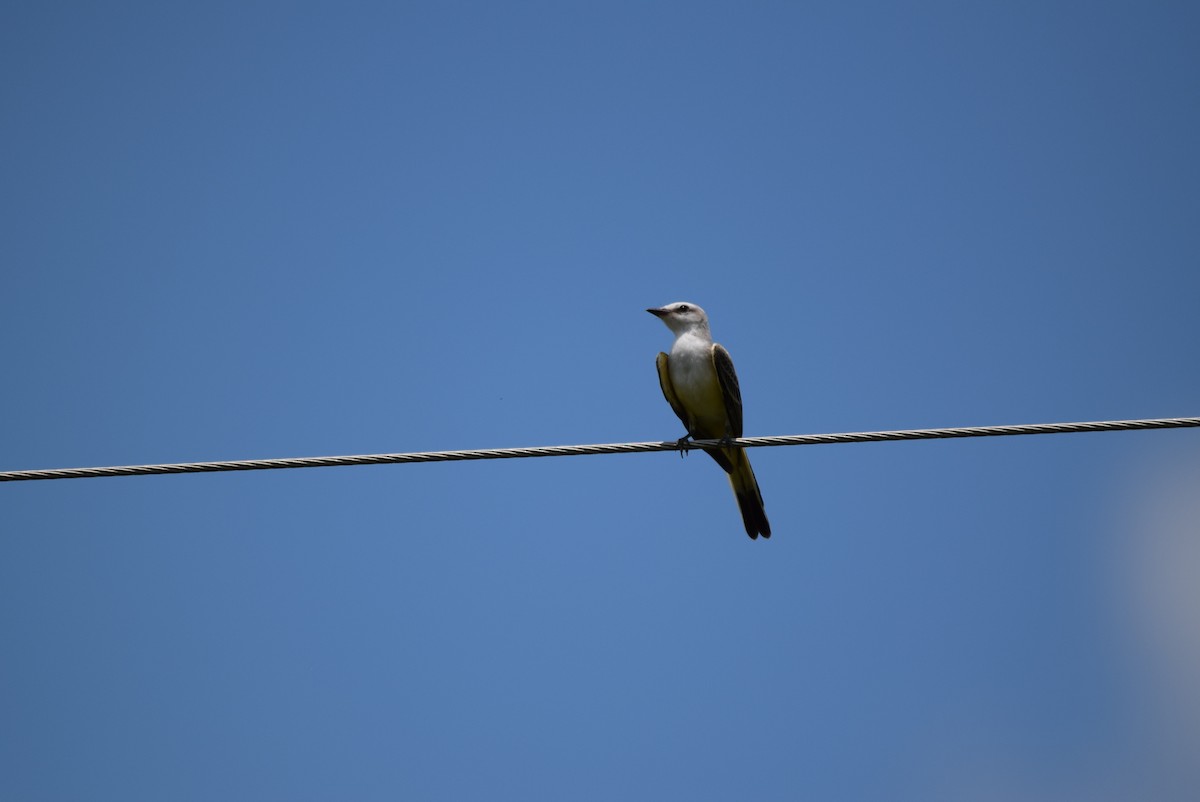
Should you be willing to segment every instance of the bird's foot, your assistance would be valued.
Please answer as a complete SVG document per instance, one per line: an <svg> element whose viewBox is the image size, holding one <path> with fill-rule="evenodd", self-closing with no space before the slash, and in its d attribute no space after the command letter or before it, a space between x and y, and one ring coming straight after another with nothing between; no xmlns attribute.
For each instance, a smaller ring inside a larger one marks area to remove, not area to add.
<svg viewBox="0 0 1200 802"><path fill-rule="evenodd" d="M686 434L677 440L676 445L682 459L690 451L689 442L692 439L690 434Z"/></svg>

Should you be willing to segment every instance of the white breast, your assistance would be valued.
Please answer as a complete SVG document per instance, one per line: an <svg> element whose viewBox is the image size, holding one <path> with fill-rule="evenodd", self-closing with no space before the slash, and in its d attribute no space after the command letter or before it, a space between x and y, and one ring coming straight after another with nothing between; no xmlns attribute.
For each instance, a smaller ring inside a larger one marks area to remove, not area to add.
<svg viewBox="0 0 1200 802"><path fill-rule="evenodd" d="M726 416L723 397L711 354L712 344L699 338L684 335L677 340L669 356L668 368L672 384L678 399L695 421L699 428L714 437L724 436L726 425Z"/></svg>

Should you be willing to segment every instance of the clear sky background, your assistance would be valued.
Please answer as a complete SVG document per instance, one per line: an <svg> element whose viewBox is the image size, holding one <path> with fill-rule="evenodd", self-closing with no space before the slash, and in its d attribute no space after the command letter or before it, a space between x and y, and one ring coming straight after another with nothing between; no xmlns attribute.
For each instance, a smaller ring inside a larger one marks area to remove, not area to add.
<svg viewBox="0 0 1200 802"><path fill-rule="evenodd" d="M671 336L644 308L682 299L701 303L740 371L747 435L1200 415L1200 12L1193 3L150 3L9 5L0 15L0 328L4 346L0 469L11 469L676 439L683 431L659 393L653 362ZM1184 800L1200 776L1200 431L1172 431L753 450L774 538L749 541L724 477L710 459L659 454L0 484L0 797L17 800L660 799Z"/></svg>

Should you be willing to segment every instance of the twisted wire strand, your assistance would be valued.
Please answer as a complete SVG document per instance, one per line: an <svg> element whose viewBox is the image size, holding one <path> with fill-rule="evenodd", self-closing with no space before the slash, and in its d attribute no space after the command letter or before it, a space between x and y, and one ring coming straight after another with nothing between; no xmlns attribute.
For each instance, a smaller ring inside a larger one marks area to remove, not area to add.
<svg viewBox="0 0 1200 802"><path fill-rule="evenodd" d="M12 471L0 472L0 481L16 481L279 469L469 460L570 456L688 450L714 446L757 447L1003 436L1200 427L1200 417L1167 418L924 429L755 437L742 438L728 441L699 440L682 443L672 441L470 450L248 460Z"/></svg>

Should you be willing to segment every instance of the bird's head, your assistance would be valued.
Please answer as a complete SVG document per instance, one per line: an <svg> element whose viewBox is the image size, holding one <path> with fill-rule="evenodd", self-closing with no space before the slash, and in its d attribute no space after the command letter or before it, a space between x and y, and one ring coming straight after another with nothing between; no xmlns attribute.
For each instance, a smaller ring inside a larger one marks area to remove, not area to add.
<svg viewBox="0 0 1200 802"><path fill-rule="evenodd" d="M705 311L696 304L688 302L675 302L659 308L650 308L646 311L658 317L677 335L690 331L708 329L708 320Z"/></svg>

